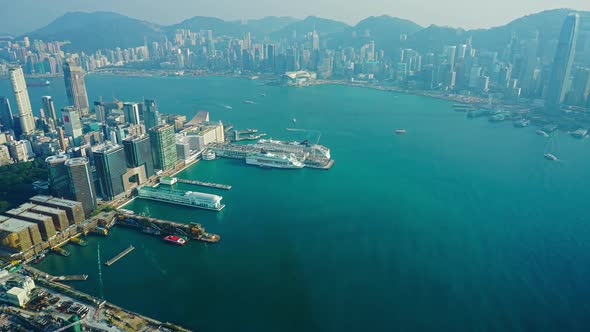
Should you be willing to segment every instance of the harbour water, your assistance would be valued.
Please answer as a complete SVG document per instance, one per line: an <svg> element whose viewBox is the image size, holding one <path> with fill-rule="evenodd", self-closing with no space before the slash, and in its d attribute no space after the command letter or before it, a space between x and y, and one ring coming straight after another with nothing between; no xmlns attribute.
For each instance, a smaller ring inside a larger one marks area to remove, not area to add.
<svg viewBox="0 0 590 332"><path fill-rule="evenodd" d="M484 119L466 119L464 113L454 112L449 102L421 97L341 86L319 86L300 89L264 86L258 81L221 78L172 77L164 78L90 76L86 78L90 98L133 100L155 97L163 113L194 114L196 110L210 110L211 119L231 122L238 128L257 128L276 139L317 139L317 134L284 130L288 127L322 130L320 143L329 147L336 162L330 171L260 169L236 160L203 161L181 173L177 177L233 185L228 191L176 183L176 188L221 194L227 207L219 213L137 199L125 208L156 217L182 222L198 222L223 240L214 246L192 240L184 247L166 245L159 238L117 227L106 238L88 237L88 247L68 246L70 258L52 254L36 267L54 275L89 274L88 280L72 284L77 288L157 319L172 321L200 331L534 331L584 331L589 324L590 224L588 217L590 140L576 140L563 133L550 141L536 134L534 126L518 129L510 123L491 123ZM40 107L40 95L52 94L58 108L64 105L63 83L56 79L50 88L29 89L35 109ZM110 258L131 244L136 249L119 262L105 269L97 257ZM0 80L0 94L9 94L9 83ZM542 157L550 151L562 161L552 162ZM394 135L394 129L406 128L406 135Z"/></svg>

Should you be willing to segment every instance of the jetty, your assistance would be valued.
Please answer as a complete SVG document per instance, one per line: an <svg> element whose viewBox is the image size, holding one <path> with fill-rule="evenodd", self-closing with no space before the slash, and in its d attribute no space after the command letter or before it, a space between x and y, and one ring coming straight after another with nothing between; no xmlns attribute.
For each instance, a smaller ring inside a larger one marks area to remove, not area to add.
<svg viewBox="0 0 590 332"><path fill-rule="evenodd" d="M88 279L88 275L84 274L78 275L72 275L54 276L33 267L29 265L24 264L23 267L24 269L29 271L34 276L43 278L47 280L54 281L84 281Z"/></svg>
<svg viewBox="0 0 590 332"><path fill-rule="evenodd" d="M131 244L127 249L124 250L120 253L115 256L111 259L105 262L105 264L106 266L110 266L132 251L135 249Z"/></svg>
<svg viewBox="0 0 590 332"><path fill-rule="evenodd" d="M196 180L191 180L179 178L176 178L176 182L195 185L214 188L218 189L229 190L233 187L230 185L221 184L209 182L200 181Z"/></svg>

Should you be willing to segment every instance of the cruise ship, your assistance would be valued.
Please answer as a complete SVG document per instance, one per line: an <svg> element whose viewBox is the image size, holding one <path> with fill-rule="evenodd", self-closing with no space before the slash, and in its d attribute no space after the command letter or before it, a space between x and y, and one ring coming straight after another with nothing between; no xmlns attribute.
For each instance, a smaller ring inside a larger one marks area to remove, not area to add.
<svg viewBox="0 0 590 332"><path fill-rule="evenodd" d="M221 204L222 197L220 196L199 192L172 190L174 189L161 189L145 186L138 190L138 196L141 198L159 201L192 207L217 211L221 211L226 205Z"/></svg>
<svg viewBox="0 0 590 332"><path fill-rule="evenodd" d="M296 169L303 168L304 166L303 162L299 161L293 154L271 153L264 150L257 153L248 155L246 158L246 163L252 165L257 165L261 167L279 168L288 169Z"/></svg>
<svg viewBox="0 0 590 332"><path fill-rule="evenodd" d="M310 145L307 140L301 141L294 141L288 142L269 139L261 139L253 146L266 151L288 153L303 154L301 155L309 154L314 155L318 157L323 157L329 159L331 158L330 149L324 146L316 144Z"/></svg>

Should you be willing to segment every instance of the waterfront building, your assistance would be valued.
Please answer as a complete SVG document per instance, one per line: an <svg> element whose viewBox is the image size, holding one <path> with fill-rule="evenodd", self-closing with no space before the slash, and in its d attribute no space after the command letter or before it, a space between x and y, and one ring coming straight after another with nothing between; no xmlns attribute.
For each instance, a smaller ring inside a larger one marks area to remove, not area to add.
<svg viewBox="0 0 590 332"><path fill-rule="evenodd" d="M560 105L563 103L567 92L567 88L575 55L576 42L578 33L579 15L576 13L567 16L563 24L559 38L556 52L551 70L547 88L546 105L551 110L558 110Z"/></svg>
<svg viewBox="0 0 590 332"><path fill-rule="evenodd" d="M101 195L107 200L112 200L117 196L124 193L123 176L127 171L125 156L123 146L119 145L108 144L101 147L97 150L93 152L94 159Z"/></svg>
<svg viewBox="0 0 590 332"><path fill-rule="evenodd" d="M49 116L53 121L56 126L59 122L59 118L58 120L53 100L51 96L43 96L42 99L43 109L45 112L45 114Z"/></svg>
<svg viewBox="0 0 590 332"><path fill-rule="evenodd" d="M80 110L74 107L71 106L62 108L61 112L64 126L65 132L73 141L74 145L78 146L80 144L82 135L83 135Z"/></svg>
<svg viewBox="0 0 590 332"><path fill-rule="evenodd" d="M39 205L35 205L29 210L36 213L45 215L51 217L53 221L54 227L57 231L65 231L69 226L68 218L66 212L63 210L46 206Z"/></svg>
<svg viewBox="0 0 590 332"><path fill-rule="evenodd" d="M73 199L81 203L84 211L85 216L89 216L97 208L97 200L92 171L88 159L84 157L74 158L67 160L65 164L67 169L69 182L69 190L71 193Z"/></svg>
<svg viewBox="0 0 590 332"><path fill-rule="evenodd" d="M123 104L123 111L125 122L130 124L139 125L140 122L139 105L138 103L133 103L127 102Z"/></svg>
<svg viewBox="0 0 590 332"><path fill-rule="evenodd" d="M13 113L12 112L9 99L5 97L0 97L0 131L8 131L13 129L14 121Z"/></svg>
<svg viewBox="0 0 590 332"><path fill-rule="evenodd" d="M34 245L42 243L42 239L37 224L14 218L4 216L0 216L0 244L3 248L20 252L24 251L30 248Z"/></svg>
<svg viewBox="0 0 590 332"><path fill-rule="evenodd" d="M30 101L24 75L22 68L20 66L9 69L10 78L19 113L20 131L21 135L30 135L34 133L35 129L35 125Z"/></svg>
<svg viewBox="0 0 590 332"><path fill-rule="evenodd" d="M70 225L79 224L85 219L84 211L81 203L76 201L58 198L50 196L38 195L31 198L30 201L36 204L50 207L62 210L66 212Z"/></svg>
<svg viewBox="0 0 590 332"><path fill-rule="evenodd" d="M145 173L148 178L154 175L154 165L152 157L152 150L149 136L145 135L134 135L123 140L123 145L125 154L126 162L128 168L135 168L141 166L145 168Z"/></svg>
<svg viewBox="0 0 590 332"><path fill-rule="evenodd" d="M149 133L152 150L154 168L160 170L167 170L173 168L177 161L176 139L175 136L174 127L168 124L163 124L150 129Z"/></svg>
<svg viewBox="0 0 590 332"><path fill-rule="evenodd" d="M161 119L158 107L155 100L151 99L144 99L143 117L146 130L148 130L161 124Z"/></svg>
<svg viewBox="0 0 590 332"><path fill-rule="evenodd" d="M29 222L34 223L37 225L42 239L45 241L54 236L56 233L53 220L50 216L28 211L36 205L29 203L25 203L15 208L7 211L6 210L6 214L15 218Z"/></svg>
<svg viewBox="0 0 590 332"><path fill-rule="evenodd" d="M74 109L80 110L84 114L88 113L89 105L84 78L84 70L76 63L74 59L69 59L63 64L64 79L67 97L70 105L73 105Z"/></svg>
<svg viewBox="0 0 590 332"><path fill-rule="evenodd" d="M71 198L71 194L69 186L69 181L68 172L65 164L68 159L67 155L61 155L49 156L45 161L47 164L48 170L48 174L50 191L53 196L58 197Z"/></svg>

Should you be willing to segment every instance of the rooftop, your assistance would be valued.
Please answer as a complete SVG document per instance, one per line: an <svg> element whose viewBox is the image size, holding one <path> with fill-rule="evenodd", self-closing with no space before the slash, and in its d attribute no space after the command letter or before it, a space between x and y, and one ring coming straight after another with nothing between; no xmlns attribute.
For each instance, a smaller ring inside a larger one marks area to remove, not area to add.
<svg viewBox="0 0 590 332"><path fill-rule="evenodd" d="M73 158L69 160L64 164L67 166L77 166L81 165L88 164L88 159L85 157L81 157L77 158Z"/></svg>
<svg viewBox="0 0 590 332"><path fill-rule="evenodd" d="M8 219L2 223L0 223L0 231L4 231L14 233L23 231L29 228L30 227L36 226L36 224L18 219L12 218Z"/></svg>

